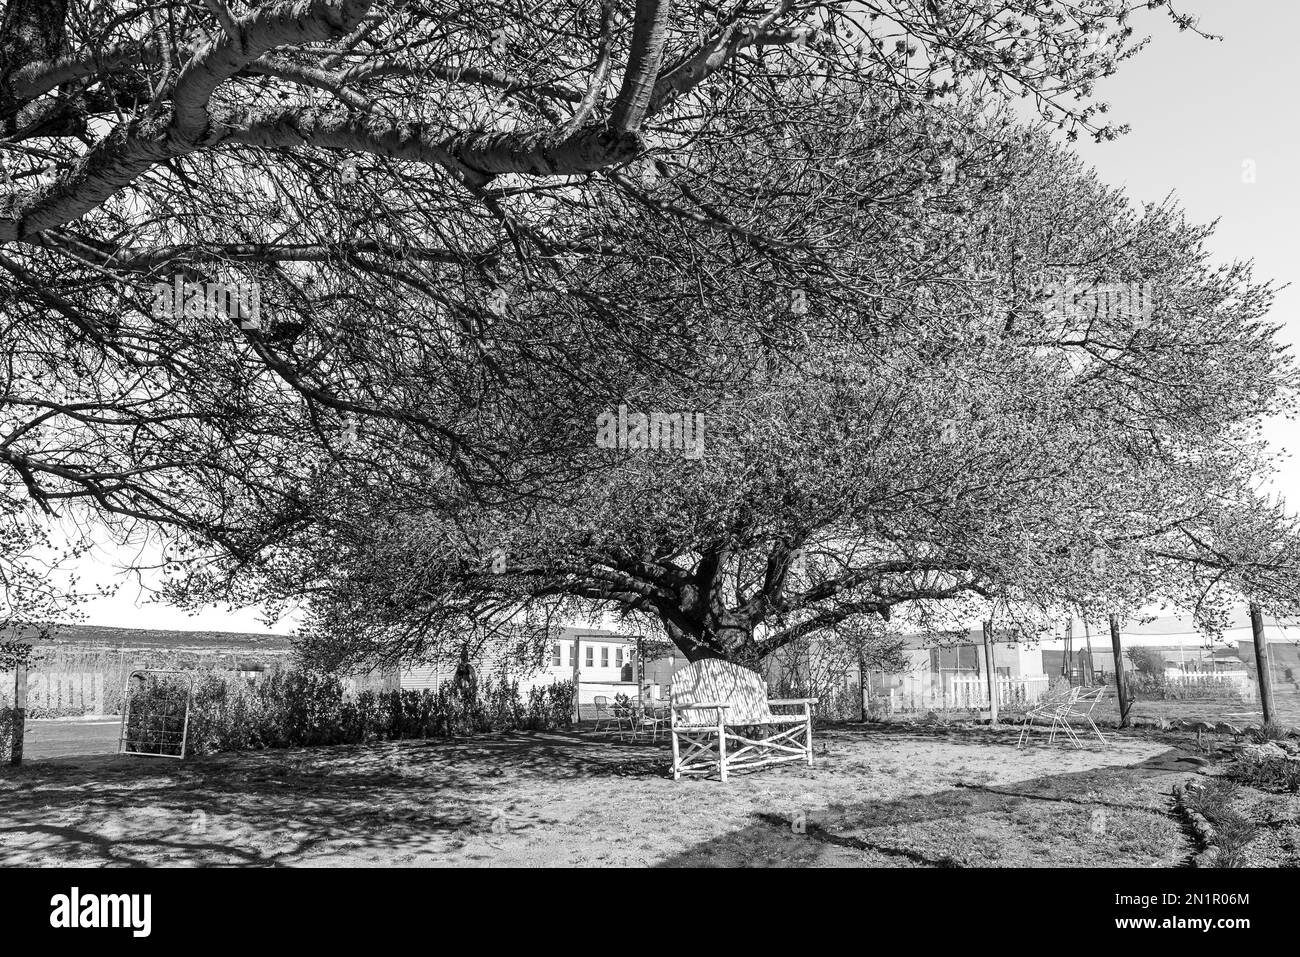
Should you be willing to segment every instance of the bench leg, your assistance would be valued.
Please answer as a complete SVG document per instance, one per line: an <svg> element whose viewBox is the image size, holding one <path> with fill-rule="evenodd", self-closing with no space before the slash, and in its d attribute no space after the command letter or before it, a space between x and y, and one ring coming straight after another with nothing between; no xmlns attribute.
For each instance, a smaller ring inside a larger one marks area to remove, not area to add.
<svg viewBox="0 0 1300 957"><path fill-rule="evenodd" d="M726 740L725 725L719 724L717 728L718 738L718 746L720 777L721 781L725 783L728 777L727 768L726 745Z"/></svg>
<svg viewBox="0 0 1300 957"><path fill-rule="evenodd" d="M806 759L807 766L811 767L813 763L813 751L812 728L811 716L809 706L805 704L806 712L806 733L805 737Z"/></svg>
<svg viewBox="0 0 1300 957"><path fill-rule="evenodd" d="M673 761L673 779L677 781L680 777L680 764L681 760L680 756L679 739L675 728L671 730Z"/></svg>

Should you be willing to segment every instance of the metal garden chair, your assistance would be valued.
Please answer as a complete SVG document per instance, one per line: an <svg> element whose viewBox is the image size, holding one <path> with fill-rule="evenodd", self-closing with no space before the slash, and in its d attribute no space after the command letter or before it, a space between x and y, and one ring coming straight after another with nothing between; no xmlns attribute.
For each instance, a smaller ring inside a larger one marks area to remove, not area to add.
<svg viewBox="0 0 1300 957"><path fill-rule="evenodd" d="M1063 731L1068 739L1078 747L1083 747L1077 735L1070 725L1068 719L1074 705L1083 690L1080 686L1055 690L1050 690L1039 698L1025 713L1017 745L1019 749L1025 742L1031 727L1036 720L1051 723L1051 728L1047 743L1053 743L1058 730Z"/></svg>

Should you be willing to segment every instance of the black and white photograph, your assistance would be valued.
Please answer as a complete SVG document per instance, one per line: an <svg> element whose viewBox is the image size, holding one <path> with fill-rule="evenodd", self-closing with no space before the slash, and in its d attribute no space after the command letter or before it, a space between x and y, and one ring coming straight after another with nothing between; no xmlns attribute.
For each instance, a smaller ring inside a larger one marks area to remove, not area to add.
<svg viewBox="0 0 1300 957"><path fill-rule="evenodd" d="M184 918L190 941L231 893L361 892L410 869L857 869L854 887L897 888L897 918L962 946L1018 923L983 905L949 923L934 911L997 886L1068 936L1227 940L1290 920L1282 902L1300 858L1300 372L1300 127L1292 92L1300 5L1273 0L0 0L0 876L40 897L0 921L130 944ZM631 911L716 909L732 880L769 881L773 912L842 908L773 874L662 883L649 872L626 883Z"/></svg>

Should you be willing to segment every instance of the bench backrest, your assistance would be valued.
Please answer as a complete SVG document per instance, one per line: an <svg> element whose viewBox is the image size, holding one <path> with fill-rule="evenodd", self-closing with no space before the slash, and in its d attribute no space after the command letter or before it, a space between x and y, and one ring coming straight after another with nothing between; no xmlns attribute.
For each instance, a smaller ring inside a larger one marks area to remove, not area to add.
<svg viewBox="0 0 1300 957"><path fill-rule="evenodd" d="M681 669L673 675L671 683L672 704L675 706L697 702L723 702L732 706L724 712L724 721L728 724L762 723L771 716L766 682L760 674L735 664L717 659L704 659ZM675 713L678 725L714 726L718 724L718 709L688 709Z"/></svg>

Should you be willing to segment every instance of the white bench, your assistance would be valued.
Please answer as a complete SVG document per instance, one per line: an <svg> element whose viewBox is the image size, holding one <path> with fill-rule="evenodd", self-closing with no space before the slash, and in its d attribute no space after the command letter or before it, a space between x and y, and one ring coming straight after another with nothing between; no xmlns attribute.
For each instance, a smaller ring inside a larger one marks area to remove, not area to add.
<svg viewBox="0 0 1300 957"><path fill-rule="evenodd" d="M685 774L710 774L716 769L724 783L730 771L800 760L812 765L812 706L818 698L768 699L766 682L757 672L718 659L704 659L674 673L671 684L671 723L674 780ZM802 712L795 714L772 714L770 705L802 705ZM759 737L749 738L735 729L752 727L763 729Z"/></svg>

